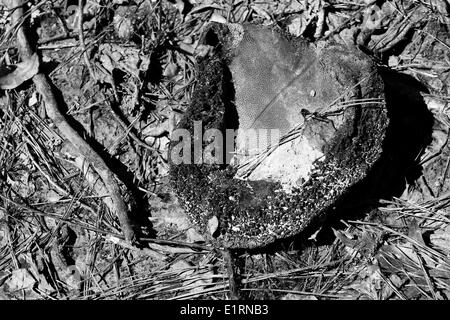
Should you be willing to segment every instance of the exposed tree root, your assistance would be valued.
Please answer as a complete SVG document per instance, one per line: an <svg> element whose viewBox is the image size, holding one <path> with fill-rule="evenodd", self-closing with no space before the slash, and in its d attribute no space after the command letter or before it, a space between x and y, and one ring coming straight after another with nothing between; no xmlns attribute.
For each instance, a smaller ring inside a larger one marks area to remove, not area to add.
<svg viewBox="0 0 450 320"><path fill-rule="evenodd" d="M47 115L53 122L65 138L72 144L77 155L83 157L88 164L98 173L109 193L111 205L108 206L118 217L125 239L130 242L134 241L135 235L128 214L127 206L123 200L118 182L113 174L105 162L68 122L65 117L61 112L50 82L47 76L42 73L38 73L32 79L39 94L41 95L45 105ZM12 0L7 3L12 11L11 26L20 25L17 31L17 43L20 54L23 60L29 59L34 53L26 36L23 24L24 15L24 11L21 0Z"/></svg>

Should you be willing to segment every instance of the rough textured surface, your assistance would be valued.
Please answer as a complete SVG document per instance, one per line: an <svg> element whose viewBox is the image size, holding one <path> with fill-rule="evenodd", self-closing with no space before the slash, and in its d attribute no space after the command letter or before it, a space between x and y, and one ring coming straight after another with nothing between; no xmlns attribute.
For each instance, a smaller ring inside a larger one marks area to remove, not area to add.
<svg viewBox="0 0 450 320"><path fill-rule="evenodd" d="M278 32L268 27L262 27L254 25L246 25L242 28L244 34L240 42L233 41L232 51L234 55L230 66L236 90L236 105L240 116L239 121L240 128L273 128L280 129L282 134L303 121L303 117L300 112L301 108L313 112L336 99L339 93L340 86L335 84L334 74L328 72L327 59L344 59L339 54L334 57L319 56L321 50L301 41L293 43ZM354 53L346 52L347 59L356 62L360 60ZM324 55L328 55L334 50L338 50L338 47L330 47Z"/></svg>
<svg viewBox="0 0 450 320"><path fill-rule="evenodd" d="M262 180L250 181L235 179L236 168L224 165L171 165L171 177L174 188L194 225L217 245L230 248L253 248L266 245L276 240L294 235L301 231L315 219L328 212L333 206L365 177L382 153L382 144L388 122L386 110L378 105L364 104L345 109L340 115L339 125L331 135L327 133L330 129L323 120L312 117L304 124L303 135L322 151L325 156L322 161L314 161L307 181L290 193L283 192L280 183ZM204 129L215 128L222 130L250 125L256 120L286 131L302 119L300 109L305 108L313 112L327 106L328 102L338 98L328 93L340 93L343 101L358 98L383 98L383 87L374 65L365 57L341 47L328 44L319 49L309 46L301 41L284 39L281 45L294 49L301 81L295 85L298 95L298 110L290 107L281 114L292 114L292 117L276 117L278 108L287 108L282 104L268 108L268 112L275 112L271 117L257 117L261 112L261 102L253 104L258 95L240 91L239 80L234 83L234 78L246 79L245 68L263 68L268 65L280 79L293 75L271 60L282 54L282 50L271 53L269 49L277 42L268 42L266 49L257 47L268 59L246 63L250 56L238 57L242 46L228 32L227 27L214 24L206 34L204 41L216 47L215 53L199 62L198 83L190 107L177 127L187 129L193 134L193 121L203 120ZM247 38L245 30L251 30L259 43L266 43L258 37L259 26L249 25L244 27L243 39ZM219 220L218 230L211 234L208 229L208 222L215 217ZM250 107L247 114L240 109L239 100L246 100ZM278 89L278 83L273 84L276 88L267 88L262 91L275 93ZM294 101L295 91L288 96L288 101ZM309 94L312 89L317 92L316 98ZM308 69L301 65L313 61ZM264 82L264 77L250 81ZM360 81L368 75L372 75L365 81ZM233 104L235 92L237 107ZM296 112L300 116L293 121Z"/></svg>

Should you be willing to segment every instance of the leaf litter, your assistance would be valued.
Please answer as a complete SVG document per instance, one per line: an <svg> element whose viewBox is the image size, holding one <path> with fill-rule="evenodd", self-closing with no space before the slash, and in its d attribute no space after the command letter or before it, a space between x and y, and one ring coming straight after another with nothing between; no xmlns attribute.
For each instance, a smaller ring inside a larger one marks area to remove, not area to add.
<svg viewBox="0 0 450 320"><path fill-rule="evenodd" d="M434 119L432 142L420 156L421 176L408 183L402 196L385 201L359 220L342 222L338 229L320 229L308 240L283 244L277 251L241 253L241 293L252 299L446 299L450 296L449 183L450 151L448 142L450 126L450 39L443 27L450 19L450 12L444 1L356 1L322 0L265 2L251 1L114 1L104 6L102 1L94 0L81 7L82 22L80 30L80 8L76 5L65 8L62 0L43 4L31 2L30 12L33 24L38 30L39 53L53 84L59 89L69 115L82 127L86 138L104 148L122 173L120 186L124 198L137 210L145 247L139 248L124 241L118 219L109 209L104 197L107 192L96 186L96 176L84 169L82 159L77 160L53 123L49 121L33 86L28 84L38 71L34 60L21 61L15 46L16 26L11 27L8 11L0 6L1 53L3 65L17 67L0 73L0 186L0 297L7 299L181 299L193 298L226 299L230 297L227 267L222 255L204 243L203 237L193 230L167 184L167 146L169 134L189 103L195 84L195 56L209 54L197 43L207 22L235 23L250 21L266 24L277 24L292 34L312 40L331 39L343 43L355 43L385 66L414 77L429 89L423 98ZM328 243L321 240L329 231L334 235Z"/></svg>

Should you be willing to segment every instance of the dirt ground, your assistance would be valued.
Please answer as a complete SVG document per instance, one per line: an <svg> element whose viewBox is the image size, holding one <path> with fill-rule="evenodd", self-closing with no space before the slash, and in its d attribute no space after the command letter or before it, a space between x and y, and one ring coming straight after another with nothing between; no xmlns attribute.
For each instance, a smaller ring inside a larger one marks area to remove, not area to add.
<svg viewBox="0 0 450 320"><path fill-rule="evenodd" d="M222 300L232 298L297 300L360 299L450 299L450 293L450 12L450 3L446 0L369 1L307 0L256 1L250 0L150 0L26 1L21 15L15 9L22 1L0 0L0 299L207 299ZM405 146L426 140L426 147L408 149L415 162L398 168L405 176L404 181L375 206L350 208L346 219L329 223L289 240L264 249L230 254L209 245L190 223L168 184L167 150L170 134L190 103L196 83L196 59L208 53L199 40L206 25L212 21L222 23L252 22L273 25L310 41L326 40L356 46L375 60L391 83L408 83L416 89L410 94L399 121L410 129L396 133ZM421 129L426 121L413 108L414 102L423 105L432 118L429 134ZM127 212L131 213L133 222L127 220Z"/></svg>

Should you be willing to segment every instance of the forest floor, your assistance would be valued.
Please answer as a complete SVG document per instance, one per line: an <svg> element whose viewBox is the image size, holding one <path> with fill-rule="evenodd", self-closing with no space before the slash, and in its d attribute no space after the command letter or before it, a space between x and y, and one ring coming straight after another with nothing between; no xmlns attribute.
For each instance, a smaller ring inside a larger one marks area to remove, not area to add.
<svg viewBox="0 0 450 320"><path fill-rule="evenodd" d="M239 288L240 296L249 299L450 299L450 62L450 3L445 0L392 0L388 1L294 0L266 1L242 0L150 0L26 1L0 0L0 299L230 299L229 262L226 255L206 243L190 224L168 184L167 148L171 131L189 104L196 82L196 56L204 54L198 40L208 22L233 23L254 22L279 26L292 34L313 41L328 39L357 46L372 57L382 67L410 76L422 84L421 97L434 118L432 141L416 157L422 171L395 197L381 201L379 205L354 220L342 221L338 229L319 229L300 243L285 244L282 249L240 253L234 260L240 263ZM122 213L132 211L139 228L139 245L129 241L134 235ZM37 54L24 54L22 31ZM15 15L13 8L25 2L23 15ZM52 107L58 107L65 119L59 118ZM75 150L74 142L83 145L87 142L85 147ZM106 196L118 190L115 198Z"/></svg>

